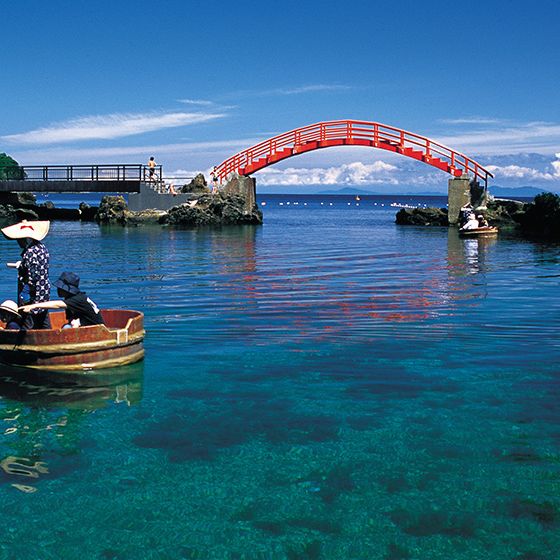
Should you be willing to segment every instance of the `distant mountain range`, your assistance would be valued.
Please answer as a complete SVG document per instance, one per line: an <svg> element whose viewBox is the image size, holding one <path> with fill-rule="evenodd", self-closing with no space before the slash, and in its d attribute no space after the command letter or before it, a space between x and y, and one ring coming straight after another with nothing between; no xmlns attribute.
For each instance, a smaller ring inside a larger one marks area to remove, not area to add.
<svg viewBox="0 0 560 560"><path fill-rule="evenodd" d="M514 197L532 198L541 193L546 192L551 192L540 188L528 186L521 187L515 188L510 187L490 186L489 191L494 197L516 198Z"/></svg>

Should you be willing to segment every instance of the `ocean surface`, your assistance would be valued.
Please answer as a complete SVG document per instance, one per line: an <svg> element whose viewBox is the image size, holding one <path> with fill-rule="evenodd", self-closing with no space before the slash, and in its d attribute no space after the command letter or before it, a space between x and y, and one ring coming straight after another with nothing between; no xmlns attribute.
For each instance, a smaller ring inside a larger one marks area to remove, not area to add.
<svg viewBox="0 0 560 560"><path fill-rule="evenodd" d="M497 239L461 240L454 229L395 226L396 204L443 206L446 198L379 196L260 196L265 222L262 227L237 227L192 231L155 227L127 228L56 222L45 240L51 254L51 278L68 269L80 274L83 288L99 306L143 310L147 332L145 362L113 371L94 386L87 380L73 385L23 378L4 368L0 377L0 559L198 559L545 560L560 558L560 297L560 246L526 241L503 232ZM2 298L15 297L15 272L1 267ZM2 261L17 260L17 244L1 239Z"/></svg>

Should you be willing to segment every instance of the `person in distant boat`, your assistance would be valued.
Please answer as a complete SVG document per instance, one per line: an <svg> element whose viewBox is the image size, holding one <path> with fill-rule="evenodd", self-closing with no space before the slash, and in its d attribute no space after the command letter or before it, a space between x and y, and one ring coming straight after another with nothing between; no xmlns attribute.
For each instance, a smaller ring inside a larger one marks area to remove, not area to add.
<svg viewBox="0 0 560 560"><path fill-rule="evenodd" d="M8 263L8 266L12 266L18 270L17 298L19 306L27 304L31 304L48 301L50 297L49 266L49 253L45 245L41 242L47 235L50 225L50 221L30 221L25 220L21 222L1 229L6 238L16 240L22 249L21 260L16 263ZM24 329L50 329L50 322L47 310L36 309L24 317Z"/></svg>
<svg viewBox="0 0 560 560"><path fill-rule="evenodd" d="M85 326L104 324L103 319L98 307L87 295L87 294L79 289L80 277L72 272L63 272L54 284L57 289L58 295L63 300L54 300L42 303L27 305L20 307L20 311L25 312L29 312L37 308L46 309L65 309L67 322L62 328Z"/></svg>
<svg viewBox="0 0 560 560"><path fill-rule="evenodd" d="M157 180L157 176L156 171L157 164L154 157L152 156L151 156L148 162L148 179L150 182L155 181Z"/></svg>
<svg viewBox="0 0 560 560"><path fill-rule="evenodd" d="M469 214L467 222L460 228L460 231L478 229L479 225L479 223L474 213L470 213L472 214Z"/></svg>
<svg viewBox="0 0 560 560"><path fill-rule="evenodd" d="M11 330L23 330L23 318L18 311L18 306L14 301L10 300L6 300L0 304L0 319L5 325L4 329Z"/></svg>
<svg viewBox="0 0 560 560"><path fill-rule="evenodd" d="M477 217L478 223L479 223L479 227L489 227L489 224L485 217L481 214L480 213Z"/></svg>

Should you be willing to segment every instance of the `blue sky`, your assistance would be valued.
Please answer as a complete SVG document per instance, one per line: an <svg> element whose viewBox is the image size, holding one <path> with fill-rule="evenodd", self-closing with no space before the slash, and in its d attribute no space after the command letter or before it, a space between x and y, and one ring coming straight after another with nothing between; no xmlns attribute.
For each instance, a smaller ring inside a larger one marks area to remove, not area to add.
<svg viewBox="0 0 560 560"><path fill-rule="evenodd" d="M2 49L2 86L0 90L0 150L11 154L22 164L105 163L143 163L153 154L167 173L190 174L208 169L234 153L273 135L317 121L350 118L382 122L430 137L472 157L495 172L495 184L506 186L533 185L560 192L560 41L559 36L560 6L556 1L520 2L444 2L304 1L215 3L184 1L46 2L19 0L3 10ZM259 190L310 192L334 184L393 191L445 191L448 175L421 163L372 148L330 148L292 158L256 174Z"/></svg>

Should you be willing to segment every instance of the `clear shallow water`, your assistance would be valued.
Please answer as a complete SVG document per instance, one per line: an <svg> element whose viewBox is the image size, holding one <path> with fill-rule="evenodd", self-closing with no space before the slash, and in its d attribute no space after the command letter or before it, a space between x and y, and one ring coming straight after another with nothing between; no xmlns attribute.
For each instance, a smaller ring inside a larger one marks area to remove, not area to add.
<svg viewBox="0 0 560 560"><path fill-rule="evenodd" d="M0 558L194 558L534 559L558 557L560 549L560 444L558 298L560 247L526 242L503 234L496 240L462 240L445 228L396 227L391 202L426 202L408 197L362 197L359 207L351 197L264 197L264 227L178 232L159 228L99 228L94 224L54 223L48 238L53 278L67 268L79 272L84 287L99 305L142 309L146 315L146 359L143 364L117 371L111 385L67 387L18 379L6 371L0 382L0 509L2 516ZM16 244L0 240L3 261L15 260ZM0 270L6 298L14 286L13 270Z"/></svg>

